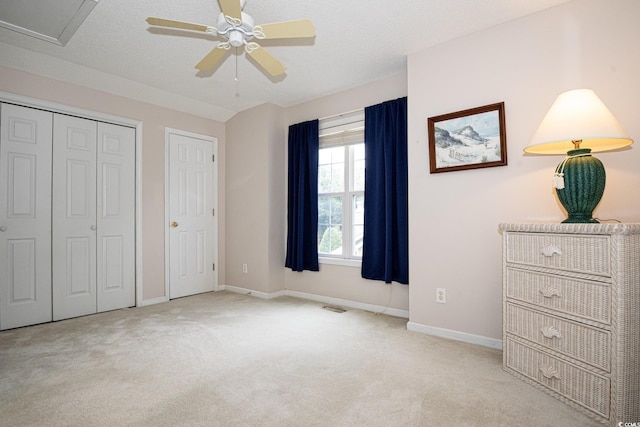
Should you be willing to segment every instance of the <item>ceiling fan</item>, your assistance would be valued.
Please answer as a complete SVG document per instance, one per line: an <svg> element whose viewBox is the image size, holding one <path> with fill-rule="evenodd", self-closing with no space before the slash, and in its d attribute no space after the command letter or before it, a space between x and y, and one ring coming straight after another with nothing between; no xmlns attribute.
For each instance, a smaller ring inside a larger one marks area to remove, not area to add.
<svg viewBox="0 0 640 427"><path fill-rule="evenodd" d="M222 11L218 18L216 27L205 25L154 17L149 17L145 20L149 25L163 27L167 27L202 32L220 36L226 41L220 43L206 55L194 68L202 71L209 70L215 67L227 57L232 47L237 48L244 45L245 52L250 56L272 76L277 76L283 74L286 68L282 63L261 46L252 40L294 38L306 38L315 36L315 28L311 20L305 19L259 25L254 25L254 21L251 16L243 12L246 0L218 0Z"/></svg>

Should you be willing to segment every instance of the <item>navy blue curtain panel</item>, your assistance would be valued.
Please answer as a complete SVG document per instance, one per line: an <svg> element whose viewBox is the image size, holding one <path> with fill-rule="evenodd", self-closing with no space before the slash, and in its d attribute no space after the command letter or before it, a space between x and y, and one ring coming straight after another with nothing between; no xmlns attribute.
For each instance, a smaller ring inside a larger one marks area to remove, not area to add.
<svg viewBox="0 0 640 427"><path fill-rule="evenodd" d="M408 168L407 145L407 97L365 108L365 181L364 224L362 271L362 278L407 284L409 280L408 251Z"/></svg>
<svg viewBox="0 0 640 427"><path fill-rule="evenodd" d="M285 266L295 271L309 270L314 271L319 271L317 240L318 216L318 167L319 145L319 120L314 120L289 126L288 138L288 204L287 249Z"/></svg>

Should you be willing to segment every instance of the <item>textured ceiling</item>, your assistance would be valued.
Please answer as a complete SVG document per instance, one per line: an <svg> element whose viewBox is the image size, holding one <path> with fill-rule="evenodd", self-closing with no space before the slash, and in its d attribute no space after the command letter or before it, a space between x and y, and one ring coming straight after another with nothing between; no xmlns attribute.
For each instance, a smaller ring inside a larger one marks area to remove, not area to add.
<svg viewBox="0 0 640 427"><path fill-rule="evenodd" d="M409 53L563 3L568 0L310 0L248 0L244 10L259 24L309 18L316 25L316 38L287 41L263 41L259 43L287 66L286 75L274 79L263 72L245 55L232 55L213 73L199 73L194 67L220 40L214 36L178 30L150 28L145 21L148 15L215 26L220 9L216 0L100 0L66 46L60 46L0 27L0 65L27 71L226 122L235 113L266 102L286 107L406 71L406 59ZM238 83L234 79L237 71Z"/></svg>

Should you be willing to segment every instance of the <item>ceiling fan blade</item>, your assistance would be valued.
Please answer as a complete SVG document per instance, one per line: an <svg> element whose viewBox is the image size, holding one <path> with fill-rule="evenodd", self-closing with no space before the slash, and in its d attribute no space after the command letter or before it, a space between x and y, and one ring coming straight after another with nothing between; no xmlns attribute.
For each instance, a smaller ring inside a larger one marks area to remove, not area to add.
<svg viewBox="0 0 640 427"><path fill-rule="evenodd" d="M248 55L249 55L264 68L267 72L273 76L277 76L283 74L287 68L283 64L267 51L263 48L255 43L248 43L245 49Z"/></svg>
<svg viewBox="0 0 640 427"><path fill-rule="evenodd" d="M257 28L265 36L263 37L256 35L257 38L271 39L286 38L298 38L315 37L315 27L311 20L307 19L301 19L303 20L298 20L274 23L259 25L254 30L254 34Z"/></svg>
<svg viewBox="0 0 640 427"><path fill-rule="evenodd" d="M223 44L220 44L210 51L195 67L197 69L201 71L209 70L213 68L225 59L228 54L231 53L229 49L225 48Z"/></svg>
<svg viewBox="0 0 640 427"><path fill-rule="evenodd" d="M219 2L222 12L225 16L229 16L238 20L241 20L241 0L219 0Z"/></svg>
<svg viewBox="0 0 640 427"><path fill-rule="evenodd" d="M206 32L210 32L215 29L206 25L185 22L161 18L149 17L145 20L149 25L165 27L176 28L197 31Z"/></svg>

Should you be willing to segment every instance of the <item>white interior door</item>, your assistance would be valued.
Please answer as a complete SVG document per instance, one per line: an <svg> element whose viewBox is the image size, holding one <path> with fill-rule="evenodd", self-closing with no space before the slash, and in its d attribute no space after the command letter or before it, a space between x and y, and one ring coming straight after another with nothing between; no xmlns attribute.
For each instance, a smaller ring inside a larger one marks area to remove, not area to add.
<svg viewBox="0 0 640 427"><path fill-rule="evenodd" d="M135 305L135 176L135 130L131 128L98 122L97 169L97 312L129 307Z"/></svg>
<svg viewBox="0 0 640 427"><path fill-rule="evenodd" d="M168 231L169 237L168 256L169 295L171 299L214 290L217 286L215 270L215 254L217 238L215 222L216 178L214 172L214 140L169 131L168 136L169 153L168 166L169 187L168 202Z"/></svg>
<svg viewBox="0 0 640 427"><path fill-rule="evenodd" d="M8 329L52 320L51 297L51 159L52 113L8 104L1 104L0 169L0 329Z"/></svg>
<svg viewBox="0 0 640 427"><path fill-rule="evenodd" d="M94 313L97 309L96 294L96 153L97 123L90 120L64 115L54 114L53 154L53 244L52 265L53 277L53 321Z"/></svg>

